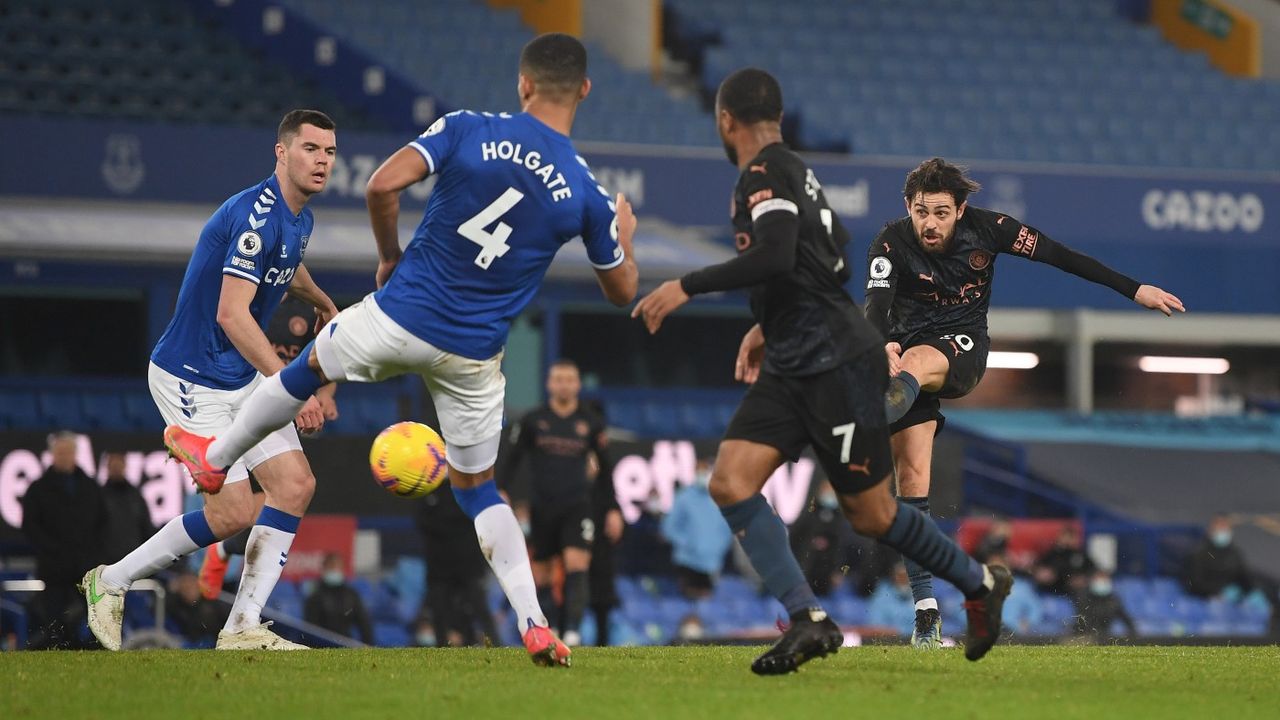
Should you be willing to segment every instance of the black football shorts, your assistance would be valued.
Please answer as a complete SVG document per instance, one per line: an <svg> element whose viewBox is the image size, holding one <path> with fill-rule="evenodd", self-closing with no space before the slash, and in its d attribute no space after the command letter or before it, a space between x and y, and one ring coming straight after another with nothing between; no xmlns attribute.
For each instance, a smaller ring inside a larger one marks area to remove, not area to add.
<svg viewBox="0 0 1280 720"><path fill-rule="evenodd" d="M882 350L876 347L833 369L810 376L792 377L763 372L747 392L731 421L725 435L725 440L744 440L774 447L790 460L795 461L806 448L811 446L836 492L855 495L877 484L892 472L893 467L884 407L884 396L888 382L887 361Z"/></svg>

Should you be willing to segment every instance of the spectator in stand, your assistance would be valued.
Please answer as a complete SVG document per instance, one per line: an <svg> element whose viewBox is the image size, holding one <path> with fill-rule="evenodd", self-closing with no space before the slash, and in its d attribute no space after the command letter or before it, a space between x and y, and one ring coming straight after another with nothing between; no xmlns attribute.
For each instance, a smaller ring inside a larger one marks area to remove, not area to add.
<svg viewBox="0 0 1280 720"><path fill-rule="evenodd" d="M426 569L426 591L422 616L430 618L435 642L442 646L469 646L501 643L492 614L489 611L485 585L490 569L477 542L458 542L474 532L474 523L458 505L452 492L443 486L422 499L418 506L416 518L422 536Z"/></svg>
<svg viewBox="0 0 1280 720"><path fill-rule="evenodd" d="M1074 525L1069 524L1062 527L1054 546L1035 564L1034 575L1038 589L1047 592L1072 597L1084 591L1095 568L1094 564L1083 550L1080 534Z"/></svg>
<svg viewBox="0 0 1280 720"><path fill-rule="evenodd" d="M1008 520L998 519L993 524L974 550L973 556L980 562L987 563L992 555L1007 556L1009 541L1012 534L1012 525Z"/></svg>
<svg viewBox="0 0 1280 720"><path fill-rule="evenodd" d="M672 544L672 560L677 569L681 592L690 600L704 599L712 594L715 582L724 565L726 555L732 542L732 534L719 509L709 492L711 462L701 458L696 465L695 482L677 491L670 513L662 520L661 529L663 536Z"/></svg>
<svg viewBox="0 0 1280 720"><path fill-rule="evenodd" d="M790 537L792 549L814 593L820 596L827 595L844 581L842 567L846 567L844 556L846 533L849 525L840 508L839 501L830 484L824 478L819 486L813 501L791 526Z"/></svg>
<svg viewBox="0 0 1280 720"><path fill-rule="evenodd" d="M358 631L360 641L370 645L374 643L373 631L363 602L358 592L348 584L343 557L335 553L330 553L324 558L322 575L319 582L305 602L304 617L306 621L343 636L355 638Z"/></svg>
<svg viewBox="0 0 1280 720"><path fill-rule="evenodd" d="M139 489L125 478L125 456L117 451L105 455L103 461L107 470L107 476L102 492L107 511L106 527L103 539L103 559L113 562L122 558L154 534L156 528L152 523L149 508Z"/></svg>
<svg viewBox="0 0 1280 720"><path fill-rule="evenodd" d="M44 474L30 485L22 498L23 516L22 530L36 553L36 577L45 583L45 588L35 599L32 607L33 631L27 640L30 649L84 647L77 630L85 615L85 606L76 586L85 572L102 561L102 544L107 521L107 510L101 487L76 465L77 435L64 431L51 436L49 442L52 464ZM90 640L86 646L97 646Z"/></svg>
<svg viewBox="0 0 1280 720"><path fill-rule="evenodd" d="M1126 627L1126 636L1131 639L1137 636L1136 627L1121 600L1114 592L1110 573L1098 568L1092 574L1086 588L1074 596L1077 623L1076 630L1077 635L1096 642L1116 637L1111 630L1113 625L1117 620Z"/></svg>
<svg viewBox="0 0 1280 720"><path fill-rule="evenodd" d="M868 607L868 624L876 626L891 628L899 635L909 634L914 622L915 610L908 572L903 564L900 563L894 567L890 582L881 582L872 595Z"/></svg>
<svg viewBox="0 0 1280 720"><path fill-rule="evenodd" d="M205 599L201 593L197 575L185 566L179 566L171 580L165 600L166 624L168 630L182 636L189 646L208 648L214 647L218 633L225 623L229 609L223 604Z"/></svg>
<svg viewBox="0 0 1280 720"><path fill-rule="evenodd" d="M1233 527L1230 518L1222 514L1217 514L1211 520L1206 530L1205 538L1187 559L1182 583L1188 593L1202 598L1221 598L1233 602L1245 597L1254 587L1254 583L1241 552L1233 541Z"/></svg>

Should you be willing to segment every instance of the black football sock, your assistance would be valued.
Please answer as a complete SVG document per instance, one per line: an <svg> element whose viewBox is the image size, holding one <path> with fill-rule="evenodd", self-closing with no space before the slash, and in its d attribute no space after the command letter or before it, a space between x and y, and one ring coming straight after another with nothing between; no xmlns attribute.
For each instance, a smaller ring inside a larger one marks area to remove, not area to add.
<svg viewBox="0 0 1280 720"><path fill-rule="evenodd" d="M579 571L567 573L564 580L564 621L563 632L580 632L589 592L587 573Z"/></svg>
<svg viewBox="0 0 1280 720"><path fill-rule="evenodd" d="M791 550L785 525L759 493L743 501L720 508L722 513L769 592L783 604L789 615L793 616L821 606L804 576Z"/></svg>
<svg viewBox="0 0 1280 720"><path fill-rule="evenodd" d="M596 605L592 607L595 618L596 630L596 646L601 647L606 647L610 645L610 619L611 607L607 605Z"/></svg>
<svg viewBox="0 0 1280 720"><path fill-rule="evenodd" d="M902 418L912 406L918 397L920 389L919 382L909 372L901 371L897 376L890 379L889 387L885 395L885 408L887 421L891 424Z"/></svg>
<svg viewBox="0 0 1280 720"><path fill-rule="evenodd" d="M932 575L912 559L904 556L904 564L909 576L911 589L914 602L918 603L924 600L936 598L932 587ZM932 524L928 497L900 497L898 501L917 508Z"/></svg>
<svg viewBox="0 0 1280 720"><path fill-rule="evenodd" d="M563 619L554 597L553 589L551 585L546 585L537 587L537 598L541 609L552 627L557 627L562 623Z"/></svg>
<svg viewBox="0 0 1280 720"><path fill-rule="evenodd" d="M913 507L899 501L895 518L890 527L880 541L916 562L923 568L951 583L963 592L968 600L985 596L989 588L985 583L987 575L984 566L962 551L957 544L944 534L932 520Z"/></svg>

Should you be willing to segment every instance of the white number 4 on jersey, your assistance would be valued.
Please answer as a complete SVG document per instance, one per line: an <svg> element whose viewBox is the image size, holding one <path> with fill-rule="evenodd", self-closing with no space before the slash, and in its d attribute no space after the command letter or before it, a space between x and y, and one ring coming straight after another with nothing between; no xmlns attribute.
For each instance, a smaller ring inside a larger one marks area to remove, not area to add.
<svg viewBox="0 0 1280 720"><path fill-rule="evenodd" d="M500 220L501 216L510 211L525 195L514 188L508 188L504 193L484 209L461 225L457 230L458 234L480 246L481 250L474 261L477 266L487 270L495 258L502 257L511 248L506 242L513 230L510 226ZM485 228L496 221L497 224L491 232Z"/></svg>

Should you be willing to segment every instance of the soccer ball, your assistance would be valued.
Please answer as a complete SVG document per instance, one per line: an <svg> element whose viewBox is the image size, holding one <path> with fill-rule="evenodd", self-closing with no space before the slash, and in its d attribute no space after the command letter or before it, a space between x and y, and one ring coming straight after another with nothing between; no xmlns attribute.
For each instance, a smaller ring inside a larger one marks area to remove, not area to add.
<svg viewBox="0 0 1280 720"><path fill-rule="evenodd" d="M401 497L416 498L424 496L436 490L448 476L448 469L444 441L436 431L424 424L406 421L395 424L387 428L376 437L371 447L370 464L374 479L387 491Z"/></svg>

